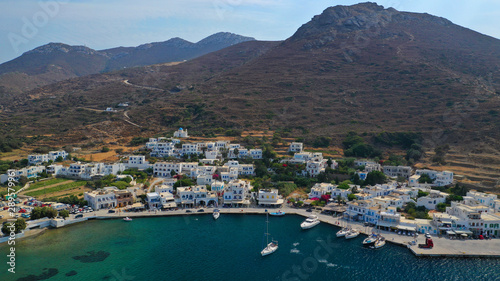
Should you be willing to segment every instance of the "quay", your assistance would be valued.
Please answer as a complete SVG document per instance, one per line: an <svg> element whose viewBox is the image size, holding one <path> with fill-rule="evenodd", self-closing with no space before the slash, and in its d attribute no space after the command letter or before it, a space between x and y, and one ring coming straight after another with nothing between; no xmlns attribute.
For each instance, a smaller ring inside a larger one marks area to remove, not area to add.
<svg viewBox="0 0 500 281"><path fill-rule="evenodd" d="M358 229L362 234L369 235L373 232L379 233L386 238L386 242L409 248L407 249L417 257L456 257L469 258L473 257L492 258L500 258L500 239L484 240L473 240L469 239L463 240L452 240L442 237L432 236L434 243L434 247L430 249L422 248L418 248L418 244L422 244L426 241L423 234L419 235L416 239L410 236L400 235L394 232L379 230L373 227L364 226L361 222L351 222L348 224L354 228ZM186 213L185 209L175 211L141 212L136 213L132 212L125 212L110 214L103 210L97 212L96 219L112 219L128 217L135 218L157 216L169 216L211 214L213 209L205 207L204 212L196 212L200 209L190 209L192 213ZM314 214L303 209L285 207L281 208L269 209L261 208L219 208L221 215L226 214L265 214L266 210L270 213L279 210L285 211L287 215L297 215L307 217ZM315 213L322 222L341 228L348 222L340 217L336 217L329 215ZM416 245L410 245L411 241L416 241Z"/></svg>
<svg viewBox="0 0 500 281"><path fill-rule="evenodd" d="M442 237L432 236L434 243L434 248L418 248L418 244L423 244L425 239L424 235L419 235L416 239L411 236L399 235L394 232L379 230L374 227L365 226L361 223L352 221L348 222L340 217L312 212L308 212L304 209L284 207L282 208L219 208L222 220L224 214L249 214L262 215L268 212L272 212L280 210L284 211L288 215L296 215L307 217L313 214L317 215L321 222L336 226L340 229L348 224L350 227L355 228L365 235L369 235L374 232L379 233L384 236L387 242L404 247L408 248L411 253L418 257L448 257L471 258L500 258L500 239L484 240L452 240ZM174 216L206 215L213 213L213 208L204 208L202 212L197 212L201 209L182 209L171 211L157 211L125 212L118 210L114 213L108 213L108 210L101 210L90 213L86 213L84 218L74 219L75 215L71 215L68 219L64 220L63 226L72 224L88 220L101 219L122 219L126 217L135 218ZM35 229L29 230L25 237L34 237L43 232L43 230ZM410 245L411 241L416 241L416 245ZM185 212L189 210L192 212Z"/></svg>

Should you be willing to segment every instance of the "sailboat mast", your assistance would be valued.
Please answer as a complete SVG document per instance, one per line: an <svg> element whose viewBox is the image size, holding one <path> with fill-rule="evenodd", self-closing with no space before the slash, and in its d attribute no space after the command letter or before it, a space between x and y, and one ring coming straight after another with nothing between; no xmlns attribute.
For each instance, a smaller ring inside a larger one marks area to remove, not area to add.
<svg viewBox="0 0 500 281"><path fill-rule="evenodd" d="M268 239L269 234L268 227L269 222L268 219L268 212L266 215L266 245L267 245L269 244Z"/></svg>

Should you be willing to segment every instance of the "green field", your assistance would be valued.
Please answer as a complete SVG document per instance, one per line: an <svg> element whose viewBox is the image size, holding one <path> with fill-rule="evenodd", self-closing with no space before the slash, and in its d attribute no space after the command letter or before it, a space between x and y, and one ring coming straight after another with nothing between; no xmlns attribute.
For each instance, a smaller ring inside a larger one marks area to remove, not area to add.
<svg viewBox="0 0 500 281"><path fill-rule="evenodd" d="M34 197L51 193L53 193L68 189L71 189L79 187L84 186L86 185L86 181L78 181L76 182L72 182L67 184L63 184L58 186L53 187L34 191L26 193L27 196L31 196Z"/></svg>
<svg viewBox="0 0 500 281"><path fill-rule="evenodd" d="M60 183L63 182L68 181L68 179L59 178L55 178L49 180L41 181L31 184L30 183L30 187L26 189L26 191L36 189L38 188L47 186Z"/></svg>

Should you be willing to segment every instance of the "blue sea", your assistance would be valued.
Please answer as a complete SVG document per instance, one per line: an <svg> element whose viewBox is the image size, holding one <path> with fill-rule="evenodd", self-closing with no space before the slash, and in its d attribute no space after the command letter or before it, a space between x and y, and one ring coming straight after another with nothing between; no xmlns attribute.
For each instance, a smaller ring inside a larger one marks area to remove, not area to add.
<svg viewBox="0 0 500 281"><path fill-rule="evenodd" d="M49 230L37 237L18 240L16 247L16 274L8 273L7 256L10 245L0 245L0 280L114 280L118 281L131 280L424 280L500 280L500 259L416 258L408 249L388 243L382 249L373 250L362 246L363 235L351 240L335 237L336 227L322 223L310 230L301 230L300 225L304 218L298 216L270 217L269 230L273 238L279 242L279 249L272 255L261 257L260 253L265 243L264 233L266 229L265 217L261 215L223 215L215 222L210 214L172 217L137 218L130 222L119 220L104 220L90 221L55 230Z"/></svg>

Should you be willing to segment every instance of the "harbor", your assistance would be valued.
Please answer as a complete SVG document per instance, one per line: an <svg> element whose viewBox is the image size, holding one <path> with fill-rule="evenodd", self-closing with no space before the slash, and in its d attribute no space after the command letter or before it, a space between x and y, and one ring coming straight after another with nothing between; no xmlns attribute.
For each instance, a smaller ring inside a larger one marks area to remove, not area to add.
<svg viewBox="0 0 500 281"><path fill-rule="evenodd" d="M366 226L359 222L347 221L341 217L335 217L331 215L309 212L303 209L284 207L277 209L255 208L219 208L220 220L223 220L225 214L257 215L263 215L267 212L274 212L281 211L286 213L286 215L297 215L305 217L316 215L321 222L341 228L347 225L357 230L362 234L367 235L374 233L379 233L384 237L387 242L408 248L411 253L418 257L460 257L464 258L471 257L496 258L500 257L500 239L484 240L474 240L470 239L462 240L452 240L444 237L432 236L434 243L434 247L430 248L419 248L418 244L425 243L425 238L423 234L415 238L411 236L400 235L395 232L379 230L374 227ZM170 211L156 211L128 212L117 211L116 213L108 213L107 210L101 210L88 214L84 219L90 220L95 219L102 220L106 219L141 218L168 216L192 216L208 214L211 215L214 209L210 208L202 209L182 209ZM411 245L414 240L414 245Z"/></svg>

